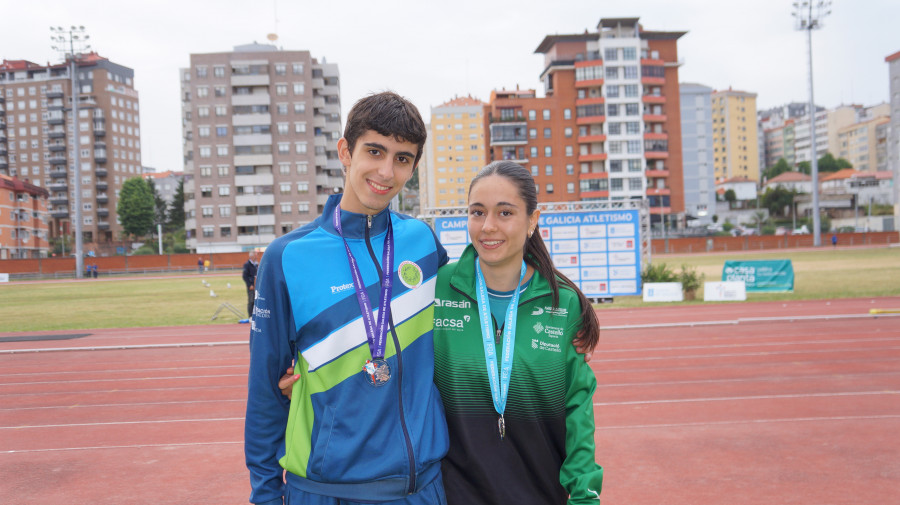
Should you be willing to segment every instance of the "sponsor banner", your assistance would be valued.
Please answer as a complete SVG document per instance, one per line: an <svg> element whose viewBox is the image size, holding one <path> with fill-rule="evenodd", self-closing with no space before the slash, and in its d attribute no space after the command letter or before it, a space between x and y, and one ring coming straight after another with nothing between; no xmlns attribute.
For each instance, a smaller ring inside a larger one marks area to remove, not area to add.
<svg viewBox="0 0 900 505"><path fill-rule="evenodd" d="M577 284L588 297L605 297L641 294L641 273L639 212L635 210L542 213L539 219L539 231L549 251L555 266ZM447 250L451 261L458 260L469 241L466 216L440 217L435 219L435 231L442 244Z"/></svg>
<svg viewBox="0 0 900 505"><path fill-rule="evenodd" d="M747 292L778 292L793 291L794 277L791 260L771 260L737 261L728 260L724 264L722 276L722 281L743 281Z"/></svg>
<svg viewBox="0 0 900 505"><path fill-rule="evenodd" d="M682 284L678 282L667 282L663 283L647 283L643 285L643 301L648 302L678 302L683 301L683 295Z"/></svg>
<svg viewBox="0 0 900 505"><path fill-rule="evenodd" d="M704 301L744 301L747 299L746 294L746 287L744 281L731 281L727 282L704 282Z"/></svg>
<svg viewBox="0 0 900 505"><path fill-rule="evenodd" d="M9 274L7 273L0 273L0 282L9 282Z"/></svg>

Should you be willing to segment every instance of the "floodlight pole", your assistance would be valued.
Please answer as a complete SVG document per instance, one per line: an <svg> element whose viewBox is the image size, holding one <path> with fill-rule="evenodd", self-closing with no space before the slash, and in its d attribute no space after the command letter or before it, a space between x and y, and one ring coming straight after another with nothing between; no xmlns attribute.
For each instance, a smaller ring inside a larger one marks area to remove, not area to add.
<svg viewBox="0 0 900 505"><path fill-rule="evenodd" d="M793 3L795 10L792 14L796 18L797 30L805 30L807 34L809 81L809 108L811 151L812 203L814 246L819 248L821 244L820 214L819 205L819 185L816 134L816 113L814 99L813 70L812 31L822 27L821 19L830 14L830 0L798 0Z"/></svg>
<svg viewBox="0 0 900 505"><path fill-rule="evenodd" d="M52 48L63 53L69 63L72 93L72 119L74 151L74 221L76 268L75 274L76 278L83 278L84 267L82 202L80 156L80 133L78 125L78 108L79 92L77 74L77 66L75 48L75 43L85 44L85 49L90 48L85 43L89 37L84 34L85 30L83 26L71 26L68 30L58 27L51 27L51 40L58 45Z"/></svg>

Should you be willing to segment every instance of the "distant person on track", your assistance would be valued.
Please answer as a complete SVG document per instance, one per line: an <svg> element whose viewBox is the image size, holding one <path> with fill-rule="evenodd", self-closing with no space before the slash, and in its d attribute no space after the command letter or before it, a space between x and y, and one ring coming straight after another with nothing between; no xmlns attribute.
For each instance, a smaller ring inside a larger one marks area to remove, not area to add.
<svg viewBox="0 0 900 505"><path fill-rule="evenodd" d="M831 241L834 249L836 247L838 241L838 238L836 234L832 234Z"/></svg>
<svg viewBox="0 0 900 505"><path fill-rule="evenodd" d="M247 306L248 317L252 317L255 297L255 289L258 266L258 252L255 250L251 250L248 255L248 259L243 265L242 277L246 286L248 299Z"/></svg>
<svg viewBox="0 0 900 505"><path fill-rule="evenodd" d="M202 257L199 257L197 262L198 268L198 273L203 273L204 266L204 262Z"/></svg>

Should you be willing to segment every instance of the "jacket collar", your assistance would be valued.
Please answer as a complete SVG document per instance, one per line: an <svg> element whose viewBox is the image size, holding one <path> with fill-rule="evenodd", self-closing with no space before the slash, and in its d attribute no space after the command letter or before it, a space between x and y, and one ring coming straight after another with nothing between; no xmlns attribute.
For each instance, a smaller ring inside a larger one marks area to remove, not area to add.
<svg viewBox="0 0 900 505"><path fill-rule="evenodd" d="M472 244L468 244L463 252L450 279L450 285L456 289L468 295L474 299L476 298L475 267L475 262L477 258L477 254ZM520 301L527 301L537 297L551 294L549 283L543 277L535 268L532 278L525 290L520 296Z"/></svg>
<svg viewBox="0 0 900 505"><path fill-rule="evenodd" d="M360 239L365 237L365 231L367 224L367 215L341 210L341 227L345 238L352 239ZM327 201L320 217L321 223L321 227L330 233L337 235L337 232L333 224L333 215L335 207L339 206L341 200L342 194L336 194L329 197ZM386 208L372 217L372 226L369 232L370 237L376 235L383 233L387 230L387 225L390 218L390 208Z"/></svg>

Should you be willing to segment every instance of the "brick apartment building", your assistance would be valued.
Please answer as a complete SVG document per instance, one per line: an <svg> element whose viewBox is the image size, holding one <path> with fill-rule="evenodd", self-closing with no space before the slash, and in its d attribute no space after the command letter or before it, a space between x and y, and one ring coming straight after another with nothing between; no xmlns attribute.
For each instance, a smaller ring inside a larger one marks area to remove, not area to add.
<svg viewBox="0 0 900 505"><path fill-rule="evenodd" d="M26 60L4 60L0 66L0 173L49 191L49 210L53 222L49 229L51 237L74 232L75 202L75 148L79 149L83 242L101 245L116 240L121 230L115 215L118 191L127 178L141 176L140 107L132 70L92 52L76 55L77 93L73 93L69 63L40 65ZM78 118L72 118L72 95L78 96Z"/></svg>
<svg viewBox="0 0 900 505"><path fill-rule="evenodd" d="M48 236L50 221L47 206L49 194L47 190L16 178L0 174L0 260L19 258L34 258L47 257L49 252Z"/></svg>
<svg viewBox="0 0 900 505"><path fill-rule="evenodd" d="M527 166L535 177L540 201L616 200L648 198L653 216L684 213L683 181L677 41L685 32L647 31L638 23L639 18L600 19L596 32L546 36L534 52L544 55L545 67L541 75L546 97L538 98L534 90L502 90L492 92L485 114L486 146L489 160L510 159Z"/></svg>

